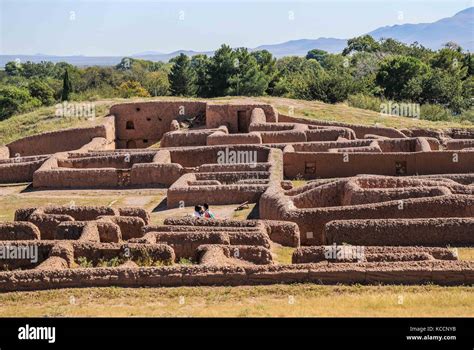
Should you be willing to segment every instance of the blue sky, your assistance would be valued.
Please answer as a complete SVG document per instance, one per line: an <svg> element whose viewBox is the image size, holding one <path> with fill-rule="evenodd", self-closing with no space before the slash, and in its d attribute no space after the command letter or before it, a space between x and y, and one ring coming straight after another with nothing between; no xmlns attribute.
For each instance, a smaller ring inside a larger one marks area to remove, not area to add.
<svg viewBox="0 0 474 350"><path fill-rule="evenodd" d="M236 47L242 46L255 47L264 44L272 44L294 39L326 37L349 38L366 33L381 26L408 23L432 22L452 15L468 7L474 6L474 0L316 0L294 1L271 0L207 1L103 0L0 0L0 54L20 54L81 55L121 56L147 51L169 52L180 49L205 50L214 50L223 43Z"/></svg>

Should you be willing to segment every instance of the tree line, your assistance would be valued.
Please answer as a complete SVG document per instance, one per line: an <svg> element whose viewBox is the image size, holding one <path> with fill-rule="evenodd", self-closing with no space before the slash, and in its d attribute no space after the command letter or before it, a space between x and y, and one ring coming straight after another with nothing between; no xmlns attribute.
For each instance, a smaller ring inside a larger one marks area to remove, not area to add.
<svg viewBox="0 0 474 350"><path fill-rule="evenodd" d="M381 104L387 101L414 103L421 105L421 118L433 120L446 120L455 118L474 122L473 102L474 90L474 64L471 54L452 42L448 43L441 49L434 51L415 43L407 45L393 39L376 40L367 35L348 40L346 48L339 55L316 49L309 51L305 57L290 56L277 59L267 50L251 51L245 48L232 48L224 44L211 56L199 54L191 57L181 54L166 63L149 61L125 57L115 67L78 67L64 62L56 63L8 62L0 75L0 120L43 106L52 105L62 100L91 101L103 98L122 97L177 96L209 98L223 96L277 96L334 103L346 102L352 106L380 111Z"/></svg>

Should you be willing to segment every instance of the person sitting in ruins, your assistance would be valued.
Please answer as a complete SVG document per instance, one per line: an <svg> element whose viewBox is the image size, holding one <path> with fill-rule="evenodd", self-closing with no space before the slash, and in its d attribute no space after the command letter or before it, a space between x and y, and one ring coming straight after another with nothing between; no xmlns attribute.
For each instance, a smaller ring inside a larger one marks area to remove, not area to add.
<svg viewBox="0 0 474 350"><path fill-rule="evenodd" d="M202 218L204 215L204 208L200 205L196 205L194 209L193 217L198 218Z"/></svg>
<svg viewBox="0 0 474 350"><path fill-rule="evenodd" d="M215 219L215 215L210 211L209 207L210 206L206 203L203 204L204 212L204 217L208 219Z"/></svg>

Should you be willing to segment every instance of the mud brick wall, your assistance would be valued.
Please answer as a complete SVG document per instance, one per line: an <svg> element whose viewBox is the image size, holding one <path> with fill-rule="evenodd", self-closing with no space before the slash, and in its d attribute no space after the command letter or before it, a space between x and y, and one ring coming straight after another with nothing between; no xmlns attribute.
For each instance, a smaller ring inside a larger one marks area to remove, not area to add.
<svg viewBox="0 0 474 350"><path fill-rule="evenodd" d="M134 287L173 287L180 286L213 285L231 286L240 285L260 285L280 283L354 284L419 284L432 283L442 285L472 285L474 281L474 263L470 262L446 261L418 261L416 262L341 263L328 265L313 264L241 266L208 266L204 265L188 266L136 268L88 268L53 270L39 270L0 272L0 290L4 292L11 291L82 287L107 286Z"/></svg>
<svg viewBox="0 0 474 350"><path fill-rule="evenodd" d="M449 140L446 144L446 149L449 150L461 150L466 148L470 148L474 147L474 139L459 139L455 140Z"/></svg>
<svg viewBox="0 0 474 350"><path fill-rule="evenodd" d="M133 187L148 186L158 186L160 185L169 187L184 174L184 170L182 166L178 164L141 163L143 164L134 164L131 170L130 180Z"/></svg>
<svg viewBox="0 0 474 350"><path fill-rule="evenodd" d="M185 167L197 167L206 164L218 164L219 155L223 153L224 154L231 152L245 152L246 155L249 152L256 152L256 158L257 162L267 162L271 148L253 145L230 145L228 146L220 146L200 147L181 149L170 149L171 157L171 162L179 164Z"/></svg>
<svg viewBox="0 0 474 350"><path fill-rule="evenodd" d="M109 113L115 117L115 124L117 144L118 148L146 148L159 141L165 133L171 130L171 122L181 116L193 117L204 116L206 112L206 102L173 101L161 101L157 102L143 102L119 104L112 106Z"/></svg>
<svg viewBox="0 0 474 350"><path fill-rule="evenodd" d="M222 233L228 236L231 245L247 245L262 246L268 248L270 247L270 240L267 227L263 225L258 225L254 227L239 227L217 226L200 226L178 225L166 225L164 226L150 225L143 228L144 233L153 232L190 232L188 233L197 232L201 233L204 232L217 232ZM221 220L217 219L215 220L219 221Z"/></svg>
<svg viewBox="0 0 474 350"><path fill-rule="evenodd" d="M341 148L357 147L361 147L370 146L373 142L373 140L349 140L345 141L330 141L307 143L298 143L294 144L287 149L293 150L297 152L326 152L330 149Z"/></svg>
<svg viewBox="0 0 474 350"><path fill-rule="evenodd" d="M98 228L96 224L92 222L70 221L72 222L63 222L58 225L54 233L54 240L79 240L86 241L101 242Z"/></svg>
<svg viewBox="0 0 474 350"><path fill-rule="evenodd" d="M474 152L439 151L439 152L393 153L353 153L349 154L335 153L316 153L284 152L284 173L286 178L295 178L300 176L306 179L354 176L360 174L371 174L392 176L401 175L432 174L457 173L468 173L474 171Z"/></svg>
<svg viewBox="0 0 474 350"><path fill-rule="evenodd" d="M260 108L264 111L267 122L278 122L278 113L273 106L266 104L241 102L243 103L233 102L229 104L208 103L206 111L206 128L216 128L222 125L226 126L230 133L244 133L249 131L250 120L253 109Z"/></svg>
<svg viewBox="0 0 474 350"><path fill-rule="evenodd" d="M20 158L14 158L8 159L0 163L0 183L11 183L30 182L33 180L33 176L34 172L40 168L42 164L46 161L47 157L24 157Z"/></svg>
<svg viewBox="0 0 474 350"><path fill-rule="evenodd" d="M190 130L184 129L165 133L162 138L160 142L160 147L175 147L198 146L205 146L207 142L209 136L216 133L224 135L226 134L222 130L216 131L217 129L194 130Z"/></svg>
<svg viewBox="0 0 474 350"><path fill-rule="evenodd" d="M12 241L6 241L0 240L0 250L3 255L1 260L0 258L0 271L6 269L10 270L21 269L32 269L48 258L54 245L53 241L46 242L37 240L33 241L22 240ZM33 257L31 252L37 249L37 256ZM7 253L9 251L15 251L16 255L12 256Z"/></svg>
<svg viewBox="0 0 474 350"><path fill-rule="evenodd" d="M261 194L265 192L267 185L243 185L239 184L229 185L216 185L190 186L184 185L189 181L196 181L196 177L191 174L185 174L168 189L167 198L167 204L168 208L173 208L178 207L182 202L187 206L196 205L205 202L216 205L247 202L252 203L258 202Z"/></svg>
<svg viewBox="0 0 474 350"><path fill-rule="evenodd" d="M142 208L134 207L121 207L117 209L120 216L127 216L138 217L142 219L147 226L150 222L150 215L148 211Z"/></svg>
<svg viewBox="0 0 474 350"><path fill-rule="evenodd" d="M117 170L105 168L103 169L82 169L78 170L56 169L58 170L35 172L33 178L33 187L38 188L114 188L119 186L120 180Z"/></svg>
<svg viewBox="0 0 474 350"><path fill-rule="evenodd" d="M196 252L198 247L203 244L224 244L229 245L230 243L229 237L225 234L220 232L148 232L144 238L154 237L156 243L166 244L172 247L175 253L177 261L182 258L196 259Z"/></svg>
<svg viewBox="0 0 474 350"><path fill-rule="evenodd" d="M320 126L332 126L345 127L353 130L357 138L363 139L366 134L370 134L383 136L391 138L403 138L407 136L400 131L393 128L383 127L367 126L351 124L337 122L317 120L304 118L294 117L286 116L288 115L279 114L279 121L283 122L294 123L299 123Z"/></svg>
<svg viewBox="0 0 474 350"><path fill-rule="evenodd" d="M197 219L191 218L166 218L164 221L164 225L194 226L199 227L205 226L224 227L250 227L254 228L259 226L258 221L250 220L240 221L242 220L224 220L220 219L212 220Z"/></svg>
<svg viewBox="0 0 474 350"><path fill-rule="evenodd" d="M129 216L102 216L97 219L105 221L109 221L117 225L120 229L122 239L127 240L134 238L143 237L143 232L142 230L145 225L144 220L139 217Z"/></svg>
<svg viewBox="0 0 474 350"><path fill-rule="evenodd" d="M292 221L298 224L300 231L301 245L320 245L326 242L323 232L325 224L334 220L393 218L421 218L444 217L472 217L474 213L474 197L470 195L452 195L429 198L412 198L403 200L401 209L399 200L385 202L351 206L337 206L331 207L299 209L295 207L290 198L286 197L278 186L272 184L262 196L259 203L260 218L266 219Z"/></svg>
<svg viewBox="0 0 474 350"><path fill-rule="evenodd" d="M299 230L298 225L292 222L279 221L271 220L262 220L268 231L269 238L274 242L280 244L284 246L295 247L299 247L300 243L300 234Z"/></svg>
<svg viewBox="0 0 474 350"><path fill-rule="evenodd" d="M300 264L326 262L350 262L367 261L372 262L376 261L381 262L406 261L432 260L436 259L441 260L458 260L454 251L447 248L417 247L412 247L370 246L331 245L329 246L320 246L302 247L297 249L293 252L292 259L292 264Z"/></svg>
<svg viewBox="0 0 474 350"><path fill-rule="evenodd" d="M146 263L162 262L167 264L172 263L175 259L174 251L170 246L163 244L140 244L125 242L127 243L105 243L78 241L73 241L72 244L74 248L74 256L76 260L81 257L85 258L95 264L101 260L110 260L117 257L124 260L128 260L129 259L133 261L141 260Z"/></svg>
<svg viewBox="0 0 474 350"><path fill-rule="evenodd" d="M13 240L37 240L41 239L41 235L39 230L36 226L31 223L27 222L0 222L0 241Z"/></svg>
<svg viewBox="0 0 474 350"><path fill-rule="evenodd" d="M216 132L207 137L207 145L222 145L245 144L262 144L262 138L258 132L251 132L247 134L225 134L220 132Z"/></svg>
<svg viewBox="0 0 474 350"><path fill-rule="evenodd" d="M325 240L328 245L334 243L339 244L343 242L356 245L389 246L393 245L402 246L418 245L423 246L470 246L474 245L474 218L430 218L426 219L388 219L352 220L332 221L326 224L324 230Z"/></svg>
<svg viewBox="0 0 474 350"><path fill-rule="evenodd" d="M103 124L94 127L84 128L74 128L51 132L43 133L23 138L15 141L7 145L10 150L10 155L14 155L18 154L22 156L44 155L74 150L79 149L96 138L105 138L109 142L113 142L115 138L113 135L113 125L110 120L106 119Z"/></svg>
<svg viewBox="0 0 474 350"><path fill-rule="evenodd" d="M127 154L110 152L112 153L96 156L87 156L83 157L61 158L58 159L58 166L66 168L83 169L106 168L113 168L126 169L131 167L136 164L151 162L153 161L155 154L148 152L144 153L132 152Z"/></svg>

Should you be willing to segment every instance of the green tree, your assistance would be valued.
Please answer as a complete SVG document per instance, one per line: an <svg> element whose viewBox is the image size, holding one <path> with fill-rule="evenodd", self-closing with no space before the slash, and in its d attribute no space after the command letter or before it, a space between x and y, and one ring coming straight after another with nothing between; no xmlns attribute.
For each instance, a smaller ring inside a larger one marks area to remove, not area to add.
<svg viewBox="0 0 474 350"><path fill-rule="evenodd" d="M210 84L211 77L210 73L211 59L206 55L200 54L192 57L191 60L191 67L195 73L196 79L196 95L200 97L207 97L211 96L211 82Z"/></svg>
<svg viewBox="0 0 474 350"><path fill-rule="evenodd" d="M235 66L237 62L235 55L232 49L227 45L222 45L215 53L211 59L209 74L210 74L210 78L211 96L224 96L227 94L229 86L229 79L235 71Z"/></svg>
<svg viewBox="0 0 474 350"><path fill-rule="evenodd" d="M190 61L188 56L182 53L180 55L172 59L171 61L173 65L170 72L168 76L170 83L170 90L174 96L194 96L196 92L196 76L194 71L191 66Z"/></svg>
<svg viewBox="0 0 474 350"><path fill-rule="evenodd" d="M380 44L376 42L374 38L369 35L365 35L354 38L348 40L346 48L344 49L342 53L344 56L348 55L353 52L377 52L380 48Z"/></svg>
<svg viewBox="0 0 474 350"><path fill-rule="evenodd" d="M465 57L461 52L448 48L443 48L434 54L434 55L430 61L432 68L438 68L456 73L456 72L460 73L464 77L468 72L468 68L466 64Z"/></svg>
<svg viewBox="0 0 474 350"><path fill-rule="evenodd" d="M64 74L63 81L63 87L61 99L63 101L68 101L69 99L70 94L72 91L72 85L69 79L68 70L66 69Z"/></svg>
<svg viewBox="0 0 474 350"><path fill-rule="evenodd" d="M155 96L164 96L168 95L169 91L170 85L168 78L168 73L163 70L159 71L153 72L149 72L145 78L144 86L150 95Z"/></svg>
<svg viewBox="0 0 474 350"><path fill-rule="evenodd" d="M308 60L302 57L291 56L282 58L277 61L277 67L279 71L278 80L275 86L274 95L308 100L315 99L320 99L324 98L322 83L323 78L326 73L319 63L315 60Z"/></svg>
<svg viewBox="0 0 474 350"><path fill-rule="evenodd" d="M5 72L10 76L17 76L22 75L23 69L22 65L19 63L15 61L10 61L5 64Z"/></svg>
<svg viewBox="0 0 474 350"><path fill-rule="evenodd" d="M150 97L150 95L146 89L142 87L140 83L135 81L126 81L128 82L124 82L119 86L118 90L120 94L120 96L125 98L136 97Z"/></svg>
<svg viewBox="0 0 474 350"><path fill-rule="evenodd" d="M405 56L390 56L383 61L376 76L376 82L383 90L384 95L389 99L401 100L405 99L412 100L418 99L420 90L419 86L422 80L422 77L428 73L430 69L425 63L413 57Z"/></svg>
<svg viewBox="0 0 474 350"><path fill-rule="evenodd" d="M270 52L266 50L258 50L250 53L256 60L260 71L264 73L268 82L267 93L272 94L275 85L277 80L277 75L276 60Z"/></svg>
<svg viewBox="0 0 474 350"><path fill-rule="evenodd" d="M456 113L460 113L463 109L467 109L469 106L470 97L468 84L464 85L460 75L446 70L435 68L423 81L423 102L428 103L441 105L450 109Z"/></svg>
<svg viewBox="0 0 474 350"><path fill-rule="evenodd" d="M256 59L252 54L251 56L246 48L237 48L235 52L234 71L228 80L229 86L225 94L232 95L257 96L263 95L268 87L269 77L263 72L260 69Z"/></svg>
<svg viewBox="0 0 474 350"><path fill-rule="evenodd" d="M31 96L40 100L43 105L52 105L54 102L54 90L49 86L38 78L33 78L29 84L28 88Z"/></svg>
<svg viewBox="0 0 474 350"><path fill-rule="evenodd" d="M318 49L314 49L307 52L306 59L314 59L320 63L322 63L324 60L325 56L329 55L328 54L328 52L323 50Z"/></svg>
<svg viewBox="0 0 474 350"><path fill-rule="evenodd" d="M41 103L38 99L31 97L27 89L23 88L19 88L14 86L4 86L0 88L0 120L6 119L15 114L28 111L32 109L41 105Z"/></svg>

